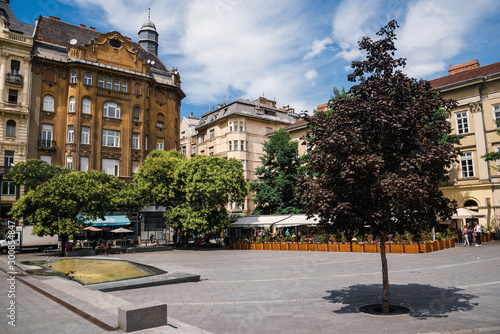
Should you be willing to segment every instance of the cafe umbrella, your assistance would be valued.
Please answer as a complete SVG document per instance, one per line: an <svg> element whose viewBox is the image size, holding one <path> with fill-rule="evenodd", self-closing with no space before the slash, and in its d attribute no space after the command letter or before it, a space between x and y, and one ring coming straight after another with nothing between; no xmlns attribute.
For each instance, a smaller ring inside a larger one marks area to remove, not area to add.
<svg viewBox="0 0 500 334"><path fill-rule="evenodd" d="M121 227L110 231L112 233L120 233L122 237L123 233L131 233L135 231L127 229L125 228Z"/></svg>

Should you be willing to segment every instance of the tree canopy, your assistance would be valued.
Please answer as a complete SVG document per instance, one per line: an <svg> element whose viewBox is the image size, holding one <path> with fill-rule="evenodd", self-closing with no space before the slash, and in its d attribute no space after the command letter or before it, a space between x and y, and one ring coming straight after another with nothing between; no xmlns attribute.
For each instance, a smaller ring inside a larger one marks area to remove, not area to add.
<svg viewBox="0 0 500 334"><path fill-rule="evenodd" d="M127 189L126 184L117 178L104 173L93 170L85 172L75 172L57 175L34 189L24 193L13 205L10 213L14 219L23 219L23 223L33 225L33 233L39 236L57 234L62 240L64 254L66 241L76 233L83 229L85 220L103 218L106 213L116 211L121 204L122 191Z"/></svg>
<svg viewBox="0 0 500 334"><path fill-rule="evenodd" d="M214 232L227 227L229 222L226 207L230 202L241 203L248 194L248 184L244 177L241 162L235 159L222 159L217 157L197 156L187 159L177 151L162 152L154 151L148 156L136 175L134 179L140 192L144 194L144 205L153 205L165 207L165 215L168 219L169 225L184 232L185 236L192 233Z"/></svg>
<svg viewBox="0 0 500 334"><path fill-rule="evenodd" d="M250 188L255 194L253 200L257 206L252 214L259 215L287 214L300 213L301 209L299 198L296 189L296 183L300 173L301 161L298 152L298 142L291 140L290 134L281 128L270 136L269 140L265 142L263 148L265 155L260 158L262 163L256 170L257 180L250 184Z"/></svg>
<svg viewBox="0 0 500 334"><path fill-rule="evenodd" d="M72 172L71 169L48 164L44 161L36 159L30 159L25 162L19 162L12 166L9 172L5 175L5 179L13 180L16 185L23 185L25 192L36 189L35 188L39 185L58 175Z"/></svg>
<svg viewBox="0 0 500 334"><path fill-rule="evenodd" d="M344 230L357 230L361 233L369 231L380 238L384 290L383 295L383 306L384 312L389 310L389 288L385 250L385 241L389 233L411 231L430 228L436 224L438 218L449 219L454 211L454 204L444 197L438 187L440 182L447 179L447 169L456 159L459 152L455 145L458 139L449 135L452 129L446 118L450 109L455 105L454 101L442 99L428 82L407 77L400 69L406 64L404 59L394 57L397 22L391 21L376 34L380 37L377 41L365 36L358 45L366 52L366 59L352 62L353 73L347 75L350 81L359 83L350 89L348 95L330 100L331 113L317 113L314 118L309 118L312 130L309 136L313 146L309 168L311 175L301 178L302 198L307 205L306 210L309 216L319 214L321 224Z"/></svg>

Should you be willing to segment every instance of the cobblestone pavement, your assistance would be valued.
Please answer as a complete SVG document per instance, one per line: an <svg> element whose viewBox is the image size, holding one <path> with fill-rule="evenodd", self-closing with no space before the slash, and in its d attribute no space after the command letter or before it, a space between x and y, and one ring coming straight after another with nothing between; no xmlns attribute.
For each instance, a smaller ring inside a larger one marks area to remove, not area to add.
<svg viewBox="0 0 500 334"><path fill-rule="evenodd" d="M410 315L388 316L371 316L357 311L360 306L381 302L381 267L379 254L357 253L230 250L178 250L166 252L116 255L123 259L155 266L165 270L174 270L201 275L202 282L188 283L106 293L124 302L137 303L148 301L159 301L168 303L168 317L193 326L184 333L204 330L215 333L327 333L332 332L355 333L464 333L474 331L485 333L500 333L500 241L484 243L482 247L458 247L428 254L388 254L389 276L391 287L391 304L402 305L410 308ZM4 316L0 326L0 333L100 333L104 331L68 310L24 286L18 285L17 327L9 328ZM0 285L0 307L7 313L6 284ZM144 331L144 333L163 333L167 330L158 328ZM19 254L18 260L33 258L33 254ZM8 276L0 271L0 278L3 282Z"/></svg>

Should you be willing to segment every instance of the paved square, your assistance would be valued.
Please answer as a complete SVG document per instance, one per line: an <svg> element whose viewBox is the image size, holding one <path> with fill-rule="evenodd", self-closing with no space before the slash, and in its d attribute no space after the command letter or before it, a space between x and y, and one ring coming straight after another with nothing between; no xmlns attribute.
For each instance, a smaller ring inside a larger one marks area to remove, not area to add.
<svg viewBox="0 0 500 334"><path fill-rule="evenodd" d="M82 310L93 315L107 312L111 315L120 304L160 301L168 304L169 326L141 331L141 333L198 333L203 330L214 333L453 333L477 331L484 333L500 333L500 241L484 243L483 247L458 247L428 254L388 254L391 303L407 306L412 310L409 315L383 317L366 315L358 311L359 306L381 302L381 274L380 255L367 253L306 252L242 250L178 250L165 252L116 255L123 259L155 266L165 270L174 270L201 275L203 281L105 293L99 303L95 301L91 291L75 286L73 282L62 283L54 280L42 280L75 298L75 305L93 305ZM73 333L107 333L101 329L23 284L18 284L18 326L11 328L2 320L0 333L54 333L68 330ZM47 257L43 254L18 254L17 261ZM0 295L5 296L6 284L0 283ZM6 298L1 297L0 306L5 310ZM0 272L3 281L6 273Z"/></svg>

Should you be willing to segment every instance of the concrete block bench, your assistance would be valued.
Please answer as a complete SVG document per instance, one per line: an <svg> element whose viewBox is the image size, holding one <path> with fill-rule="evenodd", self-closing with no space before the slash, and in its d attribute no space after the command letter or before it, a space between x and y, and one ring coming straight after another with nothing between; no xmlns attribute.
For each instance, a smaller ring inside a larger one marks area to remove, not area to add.
<svg viewBox="0 0 500 334"><path fill-rule="evenodd" d="M167 304L156 301L152 301L139 304L134 304L118 308L118 324L121 330L125 332L130 332L167 325Z"/></svg>

